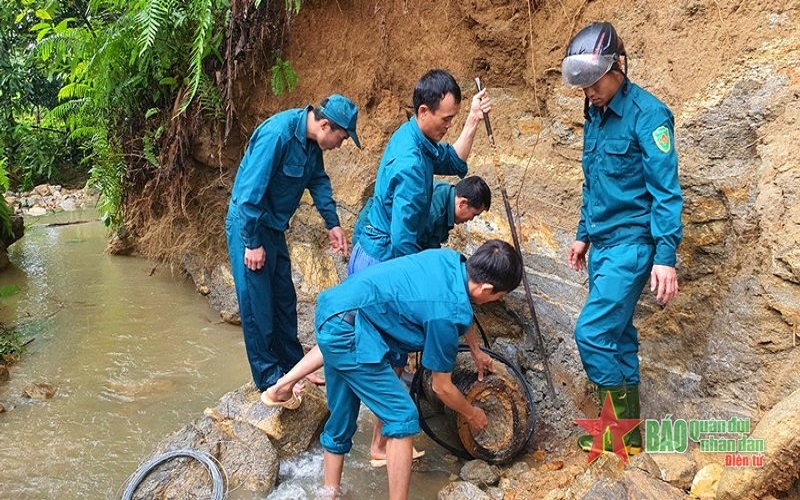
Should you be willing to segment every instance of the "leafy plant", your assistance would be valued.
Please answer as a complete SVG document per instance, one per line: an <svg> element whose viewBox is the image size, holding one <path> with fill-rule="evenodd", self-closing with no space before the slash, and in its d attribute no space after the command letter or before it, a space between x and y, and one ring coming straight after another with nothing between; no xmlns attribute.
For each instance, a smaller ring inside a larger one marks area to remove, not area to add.
<svg viewBox="0 0 800 500"><path fill-rule="evenodd" d="M25 352L25 345L22 339L22 335L17 330L9 329L2 325L0 325L0 361L5 361L16 358Z"/></svg>
<svg viewBox="0 0 800 500"><path fill-rule="evenodd" d="M287 90L290 92L294 91L299 81L299 77L288 61L284 61L278 56L275 63L271 69L272 78L271 81L271 88L274 95L279 96L283 95Z"/></svg>
<svg viewBox="0 0 800 500"><path fill-rule="evenodd" d="M5 169L6 162L6 158L0 158L0 237L13 238L13 231L11 219L11 209L8 205L3 195L9 188L9 181L7 173Z"/></svg>

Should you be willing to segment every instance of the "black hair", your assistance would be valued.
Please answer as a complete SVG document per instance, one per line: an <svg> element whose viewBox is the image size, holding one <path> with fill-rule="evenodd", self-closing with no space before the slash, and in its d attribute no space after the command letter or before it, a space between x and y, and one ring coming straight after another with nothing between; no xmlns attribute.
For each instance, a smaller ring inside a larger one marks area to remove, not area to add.
<svg viewBox="0 0 800 500"><path fill-rule="evenodd" d="M491 239L480 246L467 261L467 272L470 280L476 283L488 283L494 287L494 292L509 292L516 288L521 282L523 270L522 259L514 247L506 242L498 239Z"/></svg>
<svg viewBox="0 0 800 500"><path fill-rule="evenodd" d="M466 199L471 208L489 210L491 205L491 190L485 181L480 176L469 176L458 182L455 186L455 195Z"/></svg>
<svg viewBox="0 0 800 500"><path fill-rule="evenodd" d="M457 104L460 103L462 98L460 88L455 79L447 70L435 69L429 71L422 76L416 85L413 94L413 100L414 114L417 114L420 106L424 104L432 111L436 111L438 108L442 99L449 93L453 95Z"/></svg>
<svg viewBox="0 0 800 500"><path fill-rule="evenodd" d="M325 107L330 99L326 98L321 102L319 107L314 107L312 111L314 116L315 121L319 121L323 119L329 120L328 121L332 131L343 130L343 128L327 117L321 109Z"/></svg>

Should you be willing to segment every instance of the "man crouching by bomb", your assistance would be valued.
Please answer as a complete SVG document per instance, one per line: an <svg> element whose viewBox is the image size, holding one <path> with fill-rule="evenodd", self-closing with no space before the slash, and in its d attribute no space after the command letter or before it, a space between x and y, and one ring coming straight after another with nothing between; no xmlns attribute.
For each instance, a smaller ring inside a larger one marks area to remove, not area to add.
<svg viewBox="0 0 800 500"><path fill-rule="evenodd" d="M522 278L523 266L518 254L512 246L500 240L490 240L479 247L469 259L450 249L429 250L374 265L350 277L341 284L319 294L315 320L317 341L323 355L327 397L330 415L320 439L324 451L324 484L326 493L335 496L340 492L344 455L350 451L361 401L383 422L382 433L387 439L387 473L390 499L404 499L408 497L412 460L412 439L420 430L417 410L407 390L392 368L392 356L422 350L421 364L432 372L432 388L442 402L465 417L474 432L482 431L489 424L484 411L470 404L452 383L451 376L458 352L459 338L467 332L473 320L472 304L483 304L498 300L518 286Z"/></svg>

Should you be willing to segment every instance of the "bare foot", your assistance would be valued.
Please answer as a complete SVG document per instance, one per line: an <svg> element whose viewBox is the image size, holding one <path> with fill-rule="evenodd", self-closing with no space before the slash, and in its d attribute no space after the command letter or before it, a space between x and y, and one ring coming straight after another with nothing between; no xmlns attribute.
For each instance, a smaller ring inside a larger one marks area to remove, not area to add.
<svg viewBox="0 0 800 500"><path fill-rule="evenodd" d="M324 386L325 382L324 378L321 377L315 373L312 373L308 375L307 374L306 379L313 384L319 386Z"/></svg>

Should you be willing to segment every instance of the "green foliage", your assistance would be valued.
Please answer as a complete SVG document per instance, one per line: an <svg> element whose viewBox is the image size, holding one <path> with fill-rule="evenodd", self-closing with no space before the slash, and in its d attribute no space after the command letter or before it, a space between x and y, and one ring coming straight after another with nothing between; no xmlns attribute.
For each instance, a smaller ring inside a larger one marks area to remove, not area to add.
<svg viewBox="0 0 800 500"><path fill-rule="evenodd" d="M136 173L140 169L159 169L163 137L175 117L163 110L176 109L179 116L195 105L209 119L223 121L227 112L218 88L205 72L219 67L224 38L231 23L230 0L4 0L0 8L0 158L8 158L6 169L13 184L26 185L72 177L79 168L101 192L100 208L104 221L115 228L121 222L126 180L146 178ZM295 89L299 78L289 63L278 56L272 70L272 91L278 95ZM287 13L298 14L302 0L284 0Z"/></svg>
<svg viewBox="0 0 800 500"><path fill-rule="evenodd" d="M0 158L0 236L6 237L10 239L13 238L13 232L11 220L11 209L6 202L4 196L2 196L9 188L9 179L5 168L6 162L6 158ZM0 297L2 297L2 287L0 287Z"/></svg>
<svg viewBox="0 0 800 500"><path fill-rule="evenodd" d="M20 290L19 286L12 284L8 285L4 285L0 286L0 298L4 298L12 296L17 294Z"/></svg>
<svg viewBox="0 0 800 500"><path fill-rule="evenodd" d="M287 91L292 92L295 90L296 86L299 81L299 77L288 61L284 61L278 56L275 63L271 69L272 78L271 81L271 88L274 95L279 96L283 95Z"/></svg>
<svg viewBox="0 0 800 500"><path fill-rule="evenodd" d="M22 335L16 330L7 328L0 324L0 361L4 361L10 358L13 359L17 357L25 352L25 345L22 339Z"/></svg>
<svg viewBox="0 0 800 500"><path fill-rule="evenodd" d="M127 168L122 155L109 145L104 136L96 133L92 138L91 152L84 161L88 164L92 165L88 185L100 191L97 207L98 212L103 223L108 227L114 229L120 227L122 223L123 181Z"/></svg>

